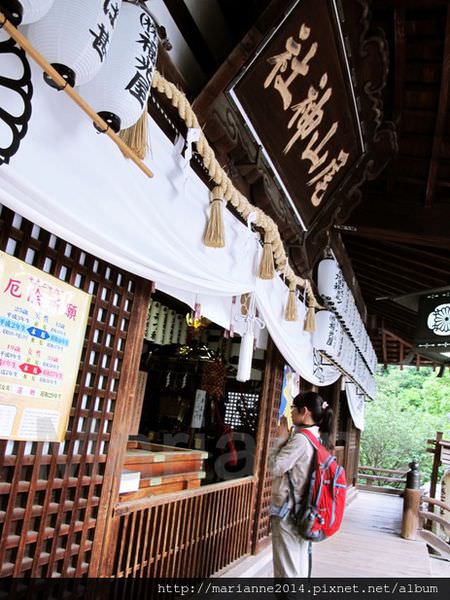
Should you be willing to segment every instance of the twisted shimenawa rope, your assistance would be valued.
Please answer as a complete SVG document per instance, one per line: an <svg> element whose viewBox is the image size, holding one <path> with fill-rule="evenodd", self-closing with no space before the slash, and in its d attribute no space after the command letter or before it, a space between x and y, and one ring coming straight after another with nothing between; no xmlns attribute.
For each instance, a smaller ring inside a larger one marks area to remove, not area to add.
<svg viewBox="0 0 450 600"><path fill-rule="evenodd" d="M223 198L232 205L246 221L251 213L256 213L255 225L265 231L264 240L272 244L273 255L277 270L285 274L285 278L289 285L304 288L306 294L309 307L320 308L309 281L297 276L289 264L276 223L260 209L251 204L244 195L237 190L217 160L214 151L210 146L200 126L197 118L189 102L183 92L178 89L173 83L165 79L156 69L152 81L152 87L168 98L188 128L196 128L200 130L200 138L196 143L197 149L211 178L219 189Z"/></svg>

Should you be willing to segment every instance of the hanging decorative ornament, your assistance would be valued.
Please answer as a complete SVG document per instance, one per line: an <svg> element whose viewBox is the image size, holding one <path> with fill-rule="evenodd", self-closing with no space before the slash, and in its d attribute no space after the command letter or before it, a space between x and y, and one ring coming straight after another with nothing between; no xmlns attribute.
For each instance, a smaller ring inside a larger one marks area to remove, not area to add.
<svg viewBox="0 0 450 600"><path fill-rule="evenodd" d="M93 78L104 64L122 4L122 0L57 0L41 20L29 26L27 36L32 45L45 57L65 80L72 86L85 84ZM44 78L48 84L55 88L60 89L48 75L44 74Z"/></svg>
<svg viewBox="0 0 450 600"><path fill-rule="evenodd" d="M12 23L16 26L20 24L24 25L36 22L43 18L45 14L49 11L55 0L3 0L1 4L1 8Z"/></svg>
<svg viewBox="0 0 450 600"><path fill-rule="evenodd" d="M237 320L243 321L244 325L244 332L242 336L240 346L238 367L236 379L241 382L247 382L251 377L253 355L255 343L255 332L256 328L263 329L265 326L263 322L257 315L255 298L253 294L245 294L241 296L240 309L240 315L237 316Z"/></svg>
<svg viewBox="0 0 450 600"><path fill-rule="evenodd" d="M149 14L139 6L125 1L121 9L116 31L104 65L97 75L87 84L80 89L80 94L107 123L115 132L129 128L135 124L146 109L154 71L156 65L158 38L155 25Z"/></svg>
<svg viewBox="0 0 450 600"><path fill-rule="evenodd" d="M167 345L171 343L174 324L176 314L174 310L169 310L166 320L164 333L163 340L163 345Z"/></svg>
<svg viewBox="0 0 450 600"><path fill-rule="evenodd" d="M238 368L236 377L237 381L244 382L248 381L251 377L252 361L253 357L254 343L255 338L252 330L247 330L242 337L240 346Z"/></svg>

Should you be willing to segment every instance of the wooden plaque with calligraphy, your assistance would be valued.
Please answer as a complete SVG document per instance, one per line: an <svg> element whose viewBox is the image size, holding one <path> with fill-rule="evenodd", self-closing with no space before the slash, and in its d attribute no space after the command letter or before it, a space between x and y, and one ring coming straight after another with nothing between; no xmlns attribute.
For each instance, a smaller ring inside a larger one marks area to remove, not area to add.
<svg viewBox="0 0 450 600"><path fill-rule="evenodd" d="M364 145L340 23L339 15L334 0L323 0L319 2L305 2L300 0L295 3L272 33L266 38L256 54L228 89L228 94L246 122L257 144L261 145L265 157L303 227L309 229L316 217L364 153Z"/></svg>

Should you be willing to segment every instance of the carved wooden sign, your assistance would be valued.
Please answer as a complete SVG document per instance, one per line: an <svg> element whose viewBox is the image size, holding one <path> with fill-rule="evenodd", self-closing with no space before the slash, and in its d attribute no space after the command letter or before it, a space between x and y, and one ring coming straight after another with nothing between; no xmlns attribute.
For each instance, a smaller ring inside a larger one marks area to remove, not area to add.
<svg viewBox="0 0 450 600"><path fill-rule="evenodd" d="M249 128L257 144L261 145L265 157L303 227L308 230L364 152L364 145L338 12L334 0L306 1L299 0L295 3L272 33L264 40L257 52L226 91Z"/></svg>

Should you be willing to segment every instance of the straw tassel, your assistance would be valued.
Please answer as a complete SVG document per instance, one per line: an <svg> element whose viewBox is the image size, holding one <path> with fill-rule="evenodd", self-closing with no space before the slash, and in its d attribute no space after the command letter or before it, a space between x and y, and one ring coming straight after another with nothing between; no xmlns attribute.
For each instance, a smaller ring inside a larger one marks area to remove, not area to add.
<svg viewBox="0 0 450 600"><path fill-rule="evenodd" d="M304 324L304 331L312 333L316 331L315 308L315 300L309 281L305 285L305 294L307 295L308 303L308 307Z"/></svg>
<svg viewBox="0 0 450 600"><path fill-rule="evenodd" d="M258 277L265 280L273 279L275 274L274 262L272 246L272 243L265 240L263 248L263 252L259 268Z"/></svg>
<svg viewBox="0 0 450 600"><path fill-rule="evenodd" d="M138 121L132 126L119 132L119 136L136 155L141 159L145 159L149 150L148 139L148 121L147 110L144 110Z"/></svg>
<svg viewBox="0 0 450 600"><path fill-rule="evenodd" d="M205 246L213 248L223 248L225 245L225 240L223 216L223 205L224 201L222 197L222 192L219 187L215 187L211 193L210 216L206 226L203 241Z"/></svg>
<svg viewBox="0 0 450 600"><path fill-rule="evenodd" d="M297 321L298 315L297 309L296 292L296 286L291 284L289 288L288 300L285 309L285 321Z"/></svg>
<svg viewBox="0 0 450 600"><path fill-rule="evenodd" d="M307 312L304 325L304 331L312 333L315 332L316 327L315 314L315 309L313 306L309 306L307 310Z"/></svg>

